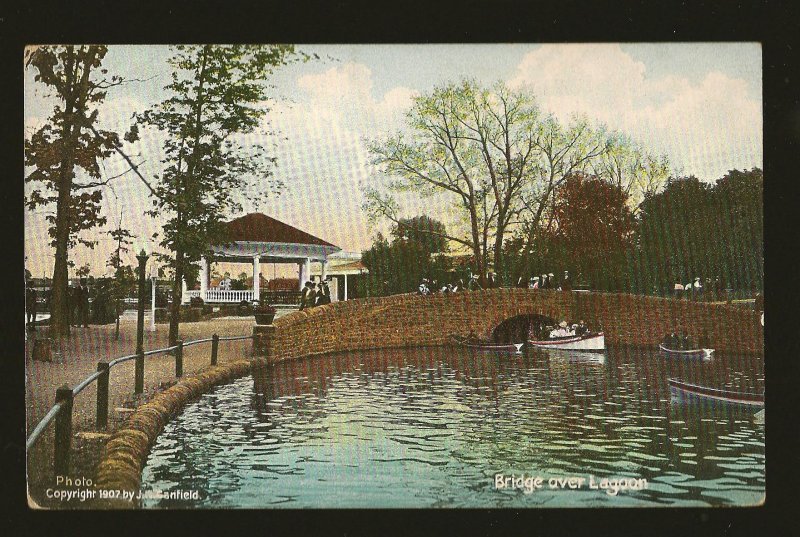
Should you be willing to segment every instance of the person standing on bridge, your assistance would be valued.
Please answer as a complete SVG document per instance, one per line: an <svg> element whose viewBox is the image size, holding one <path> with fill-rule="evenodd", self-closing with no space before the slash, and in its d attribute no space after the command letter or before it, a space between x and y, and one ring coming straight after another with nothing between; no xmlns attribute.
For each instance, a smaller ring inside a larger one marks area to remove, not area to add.
<svg viewBox="0 0 800 537"><path fill-rule="evenodd" d="M313 307L316 301L316 294L314 288L314 283L311 281L307 281L301 293L300 310L302 310Z"/></svg>

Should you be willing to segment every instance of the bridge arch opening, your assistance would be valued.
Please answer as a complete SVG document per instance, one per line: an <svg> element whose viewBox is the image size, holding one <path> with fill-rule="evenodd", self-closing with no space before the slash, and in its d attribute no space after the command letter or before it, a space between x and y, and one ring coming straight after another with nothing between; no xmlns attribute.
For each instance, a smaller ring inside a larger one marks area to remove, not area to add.
<svg viewBox="0 0 800 537"><path fill-rule="evenodd" d="M519 315L506 319L493 329L492 334L493 341L500 343L519 343L527 340L529 336L538 337L545 333L546 327L552 327L558 324L558 321L551 317L538 314L526 314Z"/></svg>

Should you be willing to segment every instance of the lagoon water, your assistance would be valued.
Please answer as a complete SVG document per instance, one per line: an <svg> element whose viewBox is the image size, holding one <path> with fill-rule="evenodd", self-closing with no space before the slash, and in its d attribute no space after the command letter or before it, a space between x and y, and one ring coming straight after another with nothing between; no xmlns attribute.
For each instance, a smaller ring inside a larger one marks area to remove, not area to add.
<svg viewBox="0 0 800 537"><path fill-rule="evenodd" d="M270 366L202 396L168 424L152 450L143 473L144 508L456 507L681 506L752 505L761 502L765 494L765 425L749 411L733 407L671 402L666 378L673 377L700 384L759 392L763 389L763 358L718 355L708 363L663 358L656 352L614 347L599 355L530 351L523 355L477 353L456 347L369 351L295 360ZM497 488L498 474L509 477L542 477L541 486L527 493L524 486ZM160 492L199 491L198 499L164 499ZM598 488L605 479L639 484L627 489ZM584 478L579 487L569 488L566 477Z"/></svg>

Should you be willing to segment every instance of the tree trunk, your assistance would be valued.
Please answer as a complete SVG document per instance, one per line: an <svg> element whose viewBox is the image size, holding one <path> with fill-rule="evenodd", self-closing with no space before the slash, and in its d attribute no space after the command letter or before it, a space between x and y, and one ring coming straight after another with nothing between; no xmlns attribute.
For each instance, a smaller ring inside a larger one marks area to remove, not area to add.
<svg viewBox="0 0 800 537"><path fill-rule="evenodd" d="M493 259L494 267L493 271L496 277L495 282L498 287L500 286L502 280L503 270L503 254L502 250L505 228L498 225L496 232L494 247Z"/></svg>
<svg viewBox="0 0 800 537"><path fill-rule="evenodd" d="M68 257L69 251L71 190L74 164L73 123L76 99L74 93L74 51L69 47L71 54L66 61L65 66L65 95L64 122L61 129L61 135L64 151L61 157L58 185L58 197L56 209L56 247L53 274L51 304L51 333L56 337L69 336L70 330L70 307L68 293Z"/></svg>
<svg viewBox="0 0 800 537"><path fill-rule="evenodd" d="M179 335L180 314L182 298L182 282L184 270L183 264L184 262L184 256L182 251L178 250L176 253L175 272L172 288L172 301L170 314L169 337L169 346L173 346L177 342Z"/></svg>

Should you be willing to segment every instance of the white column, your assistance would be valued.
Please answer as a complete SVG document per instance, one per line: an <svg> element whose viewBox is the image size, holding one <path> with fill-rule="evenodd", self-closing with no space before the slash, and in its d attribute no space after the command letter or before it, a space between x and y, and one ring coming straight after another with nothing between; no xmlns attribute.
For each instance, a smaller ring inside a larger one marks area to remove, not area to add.
<svg viewBox="0 0 800 537"><path fill-rule="evenodd" d="M348 300L348 290L347 275L345 272L344 277L344 286L343 299L344 301Z"/></svg>
<svg viewBox="0 0 800 537"><path fill-rule="evenodd" d="M155 316L156 304L156 279L154 276L151 280L151 307L150 332L156 332Z"/></svg>
<svg viewBox="0 0 800 537"><path fill-rule="evenodd" d="M321 263L321 280L323 281L326 279L327 275L327 264L328 266L327 260L322 260Z"/></svg>
<svg viewBox="0 0 800 537"><path fill-rule="evenodd" d="M304 275L304 266L302 263L298 263L299 271L298 269L299 289L301 292L304 287L305 282Z"/></svg>
<svg viewBox="0 0 800 537"><path fill-rule="evenodd" d="M188 292L188 288L185 279L182 278L182 286L181 303L186 305L189 301Z"/></svg>
<svg viewBox="0 0 800 537"><path fill-rule="evenodd" d="M260 256L256 255L253 259L253 300L260 300Z"/></svg>
<svg viewBox="0 0 800 537"><path fill-rule="evenodd" d="M209 268L207 259L205 257L201 257L200 264L200 298L204 301L206 300L208 284Z"/></svg>
<svg viewBox="0 0 800 537"><path fill-rule="evenodd" d="M304 263L304 267L303 271L304 275L304 280L310 280L311 278L311 260L310 258L306 258Z"/></svg>

